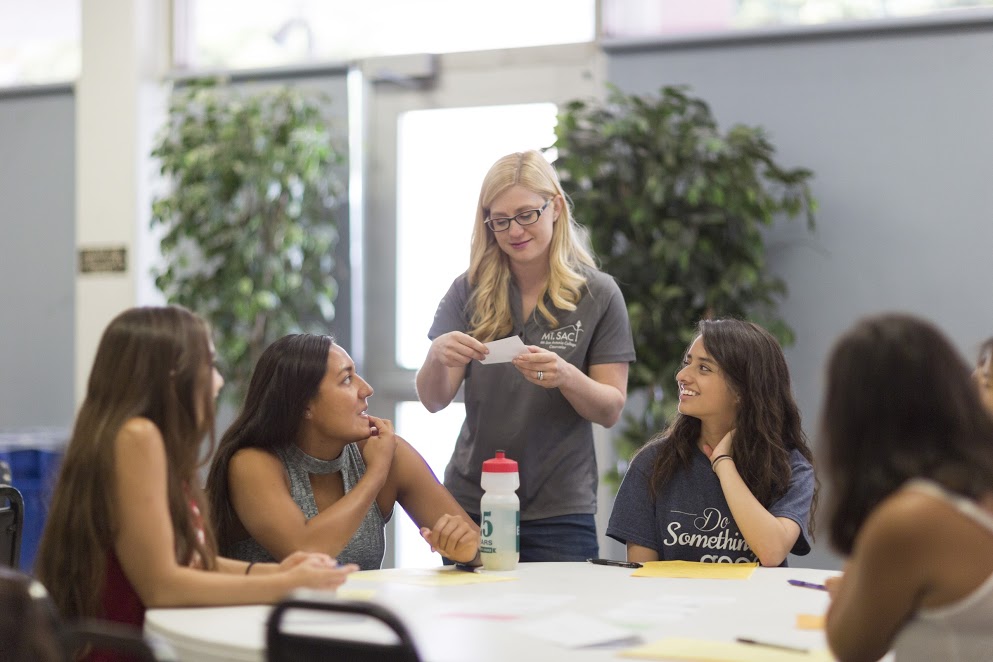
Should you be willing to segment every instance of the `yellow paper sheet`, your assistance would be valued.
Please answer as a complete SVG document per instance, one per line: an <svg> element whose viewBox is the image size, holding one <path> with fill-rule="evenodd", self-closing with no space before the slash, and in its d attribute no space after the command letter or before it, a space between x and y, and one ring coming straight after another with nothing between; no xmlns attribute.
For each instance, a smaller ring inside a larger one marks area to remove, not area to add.
<svg viewBox="0 0 993 662"><path fill-rule="evenodd" d="M396 568L355 572L350 578L359 581L376 581L409 584L421 586L451 586L517 580L516 576L509 576L504 573L490 573L470 572L448 568Z"/></svg>
<svg viewBox="0 0 993 662"><path fill-rule="evenodd" d="M656 561L645 563L642 568L635 571L631 576L638 577L680 578L729 579L748 579L752 574L758 565L757 563L708 563L681 561Z"/></svg>
<svg viewBox="0 0 993 662"><path fill-rule="evenodd" d="M835 660L827 649L812 650L806 653L800 653L776 649L771 647L730 642L724 642L678 638L668 638L641 646L620 651L619 655L625 657L652 660L685 660L699 662L829 662Z"/></svg>
<svg viewBox="0 0 993 662"><path fill-rule="evenodd" d="M826 615L804 614L797 614L796 619L796 628L807 630L823 630L825 627L826 619Z"/></svg>
<svg viewBox="0 0 993 662"><path fill-rule="evenodd" d="M372 589L362 589L343 587L336 590L336 597L345 600L366 601L370 601L374 598L376 591Z"/></svg>

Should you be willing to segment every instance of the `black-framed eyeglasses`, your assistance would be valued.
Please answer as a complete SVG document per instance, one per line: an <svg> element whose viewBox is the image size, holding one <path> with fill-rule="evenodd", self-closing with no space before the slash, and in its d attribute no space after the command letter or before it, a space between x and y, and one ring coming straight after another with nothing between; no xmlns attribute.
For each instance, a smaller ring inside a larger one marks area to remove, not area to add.
<svg viewBox="0 0 993 662"><path fill-rule="evenodd" d="M516 221L521 227L530 225L538 221L541 214L551 201L551 199L545 201L541 208L524 211L512 217L502 218L491 218L486 220L485 223L492 232L500 232L508 230L512 222Z"/></svg>

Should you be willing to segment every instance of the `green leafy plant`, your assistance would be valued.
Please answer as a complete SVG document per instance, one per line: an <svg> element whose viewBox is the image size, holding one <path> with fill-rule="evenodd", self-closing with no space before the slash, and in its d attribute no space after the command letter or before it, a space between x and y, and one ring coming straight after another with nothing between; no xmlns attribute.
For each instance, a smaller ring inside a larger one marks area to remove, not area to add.
<svg viewBox="0 0 993 662"><path fill-rule="evenodd" d="M153 151L170 191L153 202L151 227L160 229L163 266L152 275L169 302L181 304L204 316L213 327L216 345L230 389L225 390L234 401L240 401L251 370L265 346L289 332L306 331L326 333L335 313L336 288L334 251L338 238L338 213L345 188L342 150L338 150L324 114L327 100L289 87L247 92L206 80L187 85L172 96L168 119Z"/></svg>
<svg viewBox="0 0 993 662"><path fill-rule="evenodd" d="M612 87L605 102L574 100L560 114L556 130L557 168L573 201L576 219L588 227L593 247L605 271L617 279L627 303L637 355L628 380L634 396L641 391L647 404L640 414L628 414L614 441L620 460L611 477L617 482L633 452L663 427L676 405L663 395L674 388L674 376L701 318L731 316L751 319L767 327L785 346L793 341L792 329L776 314L778 300L786 294L786 284L767 271L763 230L780 218L806 217L808 229L813 230L816 205L808 185L813 173L805 168L786 169L774 161L775 150L762 128L736 125L722 132L707 103L690 95L685 87L662 87L658 96L628 95Z"/></svg>

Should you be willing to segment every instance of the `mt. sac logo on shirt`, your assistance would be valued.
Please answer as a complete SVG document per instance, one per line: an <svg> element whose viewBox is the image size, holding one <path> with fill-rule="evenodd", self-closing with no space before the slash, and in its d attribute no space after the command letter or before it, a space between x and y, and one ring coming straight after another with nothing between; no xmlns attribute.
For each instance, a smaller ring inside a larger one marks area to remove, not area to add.
<svg viewBox="0 0 993 662"><path fill-rule="evenodd" d="M538 344L545 348L552 350L557 350L574 349L577 345L580 334L583 332L581 321L577 321L575 324L544 332L541 337Z"/></svg>

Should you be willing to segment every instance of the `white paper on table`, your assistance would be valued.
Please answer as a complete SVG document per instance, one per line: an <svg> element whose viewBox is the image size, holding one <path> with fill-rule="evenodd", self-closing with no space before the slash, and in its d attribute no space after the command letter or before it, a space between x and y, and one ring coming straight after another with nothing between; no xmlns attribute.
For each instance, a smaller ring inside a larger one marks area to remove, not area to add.
<svg viewBox="0 0 993 662"><path fill-rule="evenodd" d="M517 617L551 611L559 608L575 599L575 595L537 595L520 593L516 594L511 593L485 600L476 600L452 603L447 611L457 614L468 615L512 616Z"/></svg>
<svg viewBox="0 0 993 662"><path fill-rule="evenodd" d="M676 622L701 611L705 606L731 603L735 601L733 597L714 596L666 595L650 599L628 602L614 606L604 612L604 616L608 621L630 625L648 625L663 622Z"/></svg>
<svg viewBox="0 0 993 662"><path fill-rule="evenodd" d="M515 335L510 337L490 342L485 344L489 351L485 358L479 362L485 364L491 364L508 362L517 356L527 352L527 349L520 337Z"/></svg>
<svg viewBox="0 0 993 662"><path fill-rule="evenodd" d="M606 644L632 645L635 640L640 641L640 637L629 630L609 624L591 617L574 612L560 612L554 615L530 619L525 623L518 623L513 626L515 630L546 641L568 648L576 648L608 645Z"/></svg>

